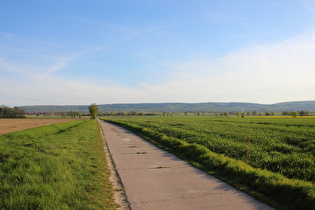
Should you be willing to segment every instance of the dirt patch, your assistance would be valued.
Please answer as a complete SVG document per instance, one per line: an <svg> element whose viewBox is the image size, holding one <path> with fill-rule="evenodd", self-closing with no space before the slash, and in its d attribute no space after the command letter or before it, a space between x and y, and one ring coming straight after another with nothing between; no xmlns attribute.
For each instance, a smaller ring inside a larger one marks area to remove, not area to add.
<svg viewBox="0 0 315 210"><path fill-rule="evenodd" d="M37 127L45 125L48 125L56 123L62 123L71 121L75 120L79 120L77 119L0 119L0 135L12 132L26 129L31 128Z"/></svg>

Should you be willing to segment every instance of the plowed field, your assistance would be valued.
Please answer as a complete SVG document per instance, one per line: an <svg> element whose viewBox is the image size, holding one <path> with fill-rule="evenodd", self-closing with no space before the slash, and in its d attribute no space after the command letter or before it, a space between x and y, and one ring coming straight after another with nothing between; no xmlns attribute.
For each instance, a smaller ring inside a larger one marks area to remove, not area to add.
<svg viewBox="0 0 315 210"><path fill-rule="evenodd" d="M26 129L36 127L57 123L70 122L68 121L79 120L77 119L0 119L0 135L12 132Z"/></svg>

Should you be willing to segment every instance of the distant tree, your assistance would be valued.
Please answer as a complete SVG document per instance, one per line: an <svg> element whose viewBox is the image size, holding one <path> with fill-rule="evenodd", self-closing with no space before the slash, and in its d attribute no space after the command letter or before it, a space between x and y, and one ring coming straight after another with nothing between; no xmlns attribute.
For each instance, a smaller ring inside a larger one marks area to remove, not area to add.
<svg viewBox="0 0 315 210"><path fill-rule="evenodd" d="M288 116L290 114L286 111L283 111L282 114L282 116Z"/></svg>
<svg viewBox="0 0 315 210"><path fill-rule="evenodd" d="M255 112L254 110L252 113L253 116L256 116L257 114L256 110Z"/></svg>
<svg viewBox="0 0 315 210"><path fill-rule="evenodd" d="M77 116L77 112L71 111L67 113L67 115L73 118L75 118Z"/></svg>
<svg viewBox="0 0 315 210"><path fill-rule="evenodd" d="M3 116L4 118L8 118L9 116L9 107L5 106L3 108Z"/></svg>
<svg viewBox="0 0 315 210"><path fill-rule="evenodd" d="M9 113L10 113L10 117L15 118L16 118L18 114L18 109L20 109L16 106L12 108Z"/></svg>
<svg viewBox="0 0 315 210"><path fill-rule="evenodd" d="M20 109L20 108L16 106L12 108L11 108L7 106L4 105L0 106L0 118L21 118L25 117L26 112L24 111L26 110Z"/></svg>
<svg viewBox="0 0 315 210"><path fill-rule="evenodd" d="M294 112L291 113L291 115L294 119L295 118L298 116L298 113L294 111Z"/></svg>
<svg viewBox="0 0 315 210"><path fill-rule="evenodd" d="M302 110L303 111L300 111L298 112L299 116L306 116L306 112Z"/></svg>
<svg viewBox="0 0 315 210"><path fill-rule="evenodd" d="M98 107L95 103L91 104L89 107L89 111L91 115L91 119L96 119L96 117L98 113L99 110Z"/></svg>
<svg viewBox="0 0 315 210"><path fill-rule="evenodd" d="M270 113L269 112L265 112L265 116L270 116Z"/></svg>
<svg viewBox="0 0 315 210"><path fill-rule="evenodd" d="M135 111L131 111L126 114L129 116L136 116L137 114L137 112Z"/></svg>

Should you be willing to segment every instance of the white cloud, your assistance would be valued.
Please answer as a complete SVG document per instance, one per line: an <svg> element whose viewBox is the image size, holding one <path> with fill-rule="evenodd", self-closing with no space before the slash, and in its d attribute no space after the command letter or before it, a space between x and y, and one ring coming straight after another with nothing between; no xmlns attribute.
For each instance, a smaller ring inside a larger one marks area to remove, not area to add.
<svg viewBox="0 0 315 210"><path fill-rule="evenodd" d="M89 104L94 102L97 103L108 103L112 101L118 101L122 99L127 100L132 100L134 96L141 95L141 92L129 88L121 87L100 86L87 83L80 81L68 80L60 78L54 77L50 75L44 78L40 77L24 77L24 81L19 78L15 79L2 77L0 81L3 86L9 88L0 90L1 99L7 100L5 104L13 106L14 105L23 105L52 104Z"/></svg>
<svg viewBox="0 0 315 210"><path fill-rule="evenodd" d="M307 34L278 43L253 46L237 51L228 53L223 58L213 59L201 58L169 65L167 67L170 71L164 76L165 80L155 84L144 81L136 87L129 87L122 85L112 85L115 81L103 83L106 85L96 85L83 80L71 80L58 77L51 73L61 69L74 59L78 59L78 55L57 58L55 62L44 66L13 64L8 61L0 60L0 70L7 70L6 74L1 75L0 82L2 87L7 87L0 89L1 103L9 105L54 104L64 104L117 103L156 102L186 102L235 101L266 103L273 103L285 101L306 100L314 100L315 84L313 80L315 76L315 35Z"/></svg>
<svg viewBox="0 0 315 210"><path fill-rule="evenodd" d="M172 65L173 72L173 76L172 80L160 86L147 85L145 88L158 98L164 99L170 101L183 101L187 102L208 101L243 101L263 103L274 103L283 101L302 100L307 100L314 99L315 86L313 79L315 76L315 40L314 35L309 34L286 40L280 43L260 45L229 53L222 58L214 61L208 61L204 58L188 62L184 62L178 65Z"/></svg>

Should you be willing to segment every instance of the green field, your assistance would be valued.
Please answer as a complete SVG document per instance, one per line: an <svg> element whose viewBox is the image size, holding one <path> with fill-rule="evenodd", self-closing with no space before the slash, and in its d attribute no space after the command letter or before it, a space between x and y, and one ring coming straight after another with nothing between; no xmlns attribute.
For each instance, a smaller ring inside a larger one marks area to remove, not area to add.
<svg viewBox="0 0 315 210"><path fill-rule="evenodd" d="M103 148L104 144L96 121L85 121L81 120L71 122L40 127L3 135L0 136L0 209L114 209L117 207L114 202L113 197L113 190L110 182L108 179L110 172L106 167L106 160Z"/></svg>
<svg viewBox="0 0 315 210"><path fill-rule="evenodd" d="M251 194L256 197L278 207L297 209L314 209L315 203L315 118L292 118L270 117L247 117L243 118L237 117L201 117L135 117L110 119L155 143L208 172Z"/></svg>

